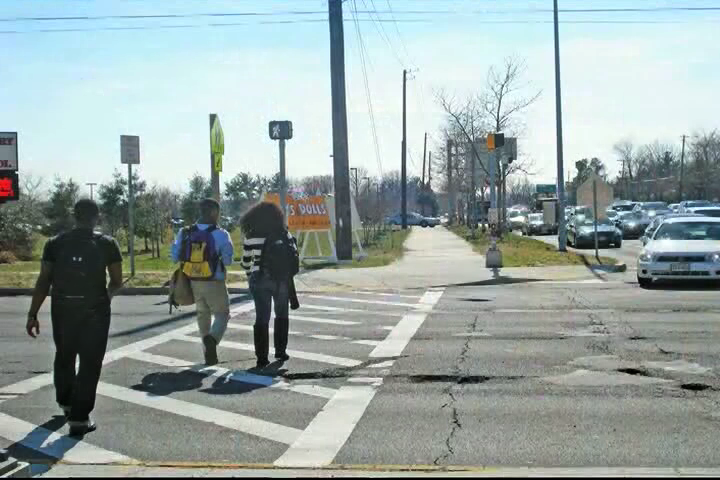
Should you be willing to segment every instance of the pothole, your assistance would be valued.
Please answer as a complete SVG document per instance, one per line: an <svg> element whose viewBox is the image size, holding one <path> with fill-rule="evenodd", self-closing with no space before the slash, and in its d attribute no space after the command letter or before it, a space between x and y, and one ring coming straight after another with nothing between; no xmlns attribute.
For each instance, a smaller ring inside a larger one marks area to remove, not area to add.
<svg viewBox="0 0 720 480"><path fill-rule="evenodd" d="M704 391L710 389L714 388L713 387L709 385L700 383L685 383L680 386L681 389L698 392L699 391Z"/></svg>
<svg viewBox="0 0 720 480"><path fill-rule="evenodd" d="M648 337L640 335L634 335L627 338L630 340L635 340L633 341L640 340L647 340L648 338Z"/></svg>
<svg viewBox="0 0 720 480"><path fill-rule="evenodd" d="M621 368L617 369L618 372L628 374L630 375L643 376L647 377L650 376L646 371L636 368L630 367L626 367L628 368Z"/></svg>

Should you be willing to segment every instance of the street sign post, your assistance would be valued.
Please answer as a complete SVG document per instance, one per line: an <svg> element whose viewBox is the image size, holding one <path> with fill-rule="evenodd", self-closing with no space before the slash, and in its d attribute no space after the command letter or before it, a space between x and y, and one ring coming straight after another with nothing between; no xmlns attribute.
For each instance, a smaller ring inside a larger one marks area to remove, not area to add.
<svg viewBox="0 0 720 480"><path fill-rule="evenodd" d="M271 121L269 124L269 135L271 139L279 141L279 163L280 185L280 200L281 208L287 225L288 220L286 200L287 194L286 171L285 148L286 140L291 139L293 135L292 121Z"/></svg>
<svg viewBox="0 0 720 480"><path fill-rule="evenodd" d="M17 132L0 132L0 171L18 171L18 155Z"/></svg>
<svg viewBox="0 0 720 480"><path fill-rule="evenodd" d="M216 201L220 202L220 171L222 173L224 149L224 135L219 118L217 114L209 114L210 140L210 174L213 197Z"/></svg>
<svg viewBox="0 0 720 480"><path fill-rule="evenodd" d="M121 135L120 139L121 151L121 164L128 164L128 170L128 242L130 254L130 263L131 277L134 277L135 273L134 231L134 192L132 178L132 165L140 165L139 136Z"/></svg>
<svg viewBox="0 0 720 480"><path fill-rule="evenodd" d="M18 153L17 132L0 132L0 204L10 201L15 201L19 199Z"/></svg>

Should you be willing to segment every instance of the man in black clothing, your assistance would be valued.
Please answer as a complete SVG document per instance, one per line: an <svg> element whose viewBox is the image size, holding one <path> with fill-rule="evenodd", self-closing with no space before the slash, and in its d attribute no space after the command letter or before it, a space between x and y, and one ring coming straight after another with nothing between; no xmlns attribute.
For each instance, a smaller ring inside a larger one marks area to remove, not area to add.
<svg viewBox="0 0 720 480"><path fill-rule="evenodd" d="M110 305L112 297L122 285L122 258L118 244L112 237L93 232L99 220L99 210L97 204L91 200L84 199L77 202L74 208L76 228L51 239L45 244L40 274L37 280L27 320L27 333L34 338L39 334L40 328L37 314L52 286L51 317L56 354L54 364L54 382L56 390L56 399L69 421L71 436L83 435L97 428L89 416L94 407L97 387L107 344L111 314ZM111 279L106 287L106 269ZM80 364L76 373L76 360L79 356Z"/></svg>

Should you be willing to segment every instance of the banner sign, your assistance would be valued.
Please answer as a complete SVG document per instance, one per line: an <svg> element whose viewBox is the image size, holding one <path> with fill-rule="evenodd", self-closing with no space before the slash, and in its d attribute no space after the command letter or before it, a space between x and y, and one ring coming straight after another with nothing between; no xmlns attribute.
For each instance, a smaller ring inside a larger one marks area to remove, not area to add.
<svg viewBox="0 0 720 480"><path fill-rule="evenodd" d="M331 222L324 196L310 196L294 194L288 194L286 198L286 203L288 211L288 229L292 231L323 230L329 230L331 227ZM275 193L268 193L264 195L264 200L280 205L279 194Z"/></svg>

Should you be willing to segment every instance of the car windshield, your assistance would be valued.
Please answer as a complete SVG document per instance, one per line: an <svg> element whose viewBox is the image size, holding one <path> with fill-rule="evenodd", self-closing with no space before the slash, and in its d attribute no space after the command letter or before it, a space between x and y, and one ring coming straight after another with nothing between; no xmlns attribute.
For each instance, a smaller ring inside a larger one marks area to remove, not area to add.
<svg viewBox="0 0 720 480"><path fill-rule="evenodd" d="M712 203L708 201L688 201L690 202L686 202L685 207L688 208L701 207L708 206L712 205Z"/></svg>
<svg viewBox="0 0 720 480"><path fill-rule="evenodd" d="M612 207L615 210L619 212L626 211L632 211L635 205L631 204L619 204L621 205L616 205Z"/></svg>
<svg viewBox="0 0 720 480"><path fill-rule="evenodd" d="M720 222L706 222L696 221L694 222L678 222L666 223L660 226L654 238L657 240L681 240L686 241L709 240L716 240L720 241Z"/></svg>
<svg viewBox="0 0 720 480"><path fill-rule="evenodd" d="M693 212L701 215L711 217L720 217L720 208L706 208L708 209L702 208L704 209L698 209Z"/></svg>
<svg viewBox="0 0 720 480"><path fill-rule="evenodd" d="M522 217L523 215L523 213L519 211L513 211L508 213L508 218L513 218Z"/></svg>
<svg viewBox="0 0 720 480"><path fill-rule="evenodd" d="M530 214L529 217L529 221L534 222L540 222L544 220L544 215L542 214Z"/></svg>
<svg viewBox="0 0 720 480"><path fill-rule="evenodd" d="M646 211L655 210L659 210L668 209L668 207L666 203L662 202L651 202L643 204L641 208Z"/></svg>

